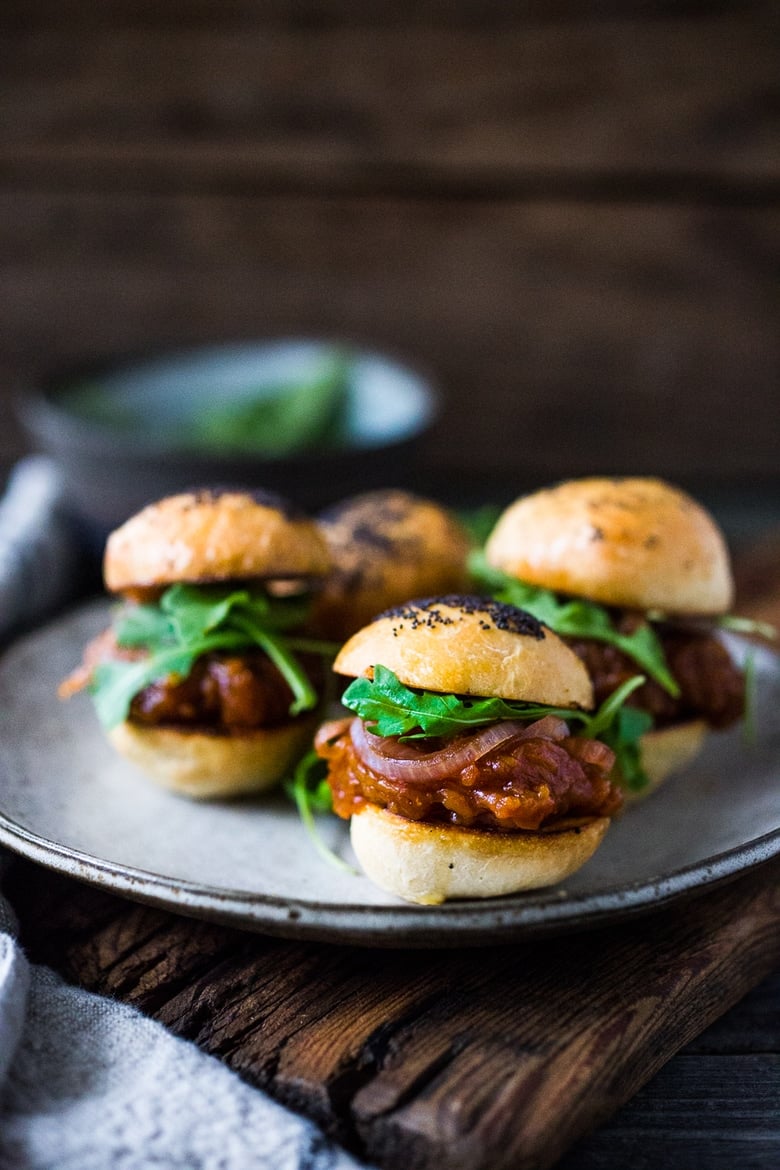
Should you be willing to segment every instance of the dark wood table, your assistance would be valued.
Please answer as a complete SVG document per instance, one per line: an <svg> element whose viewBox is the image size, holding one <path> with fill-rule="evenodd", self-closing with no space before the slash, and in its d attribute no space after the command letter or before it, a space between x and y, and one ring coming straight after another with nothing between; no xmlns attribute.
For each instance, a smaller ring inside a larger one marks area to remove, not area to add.
<svg viewBox="0 0 780 1170"><path fill-rule="evenodd" d="M19 914L23 940L33 960L48 963L73 982L134 1004L222 1060L251 1082L318 1121L326 1131L371 1162L412 1170L443 1166L471 1170L675 1166L676 1170L774 1169L780 1162L780 975L780 862L775 858L739 879L633 920L579 935L531 940L508 946L434 952L339 947L253 935L134 904L20 861L10 871L6 889ZM774 535L740 562L741 611L780 619L780 540Z"/></svg>

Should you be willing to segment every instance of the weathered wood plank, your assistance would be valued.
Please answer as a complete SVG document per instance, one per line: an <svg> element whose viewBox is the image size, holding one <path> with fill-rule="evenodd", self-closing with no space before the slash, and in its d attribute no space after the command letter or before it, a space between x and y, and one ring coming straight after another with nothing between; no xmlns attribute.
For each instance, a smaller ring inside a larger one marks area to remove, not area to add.
<svg viewBox="0 0 780 1170"><path fill-rule="evenodd" d="M105 355L239 337L316 333L342 336L397 352L433 371L443 390L445 412L430 448L431 465L502 474L508 482L537 483L561 474L650 471L675 477L777 475L777 388L780 370L776 280L780 234L780 211L535 202L182 197L171 195L73 195L7 191L0 196L0 326L4 390L56 367Z"/></svg>
<svg viewBox="0 0 780 1170"><path fill-rule="evenodd" d="M636 177L657 184L665 176L680 179L673 191L685 191L684 179L698 176L704 186L778 194L778 42L772 17L755 14L701 19L584 21L502 27L415 27L399 21L377 29L357 24L259 27L255 35L217 23L207 29L112 27L9 30L0 40L3 99L0 115L0 176L44 185L154 182L175 189L241 183L246 191L281 183L302 189L444 190L474 192L553 191L563 183L612 177L615 190L635 194Z"/></svg>
<svg viewBox="0 0 780 1170"><path fill-rule="evenodd" d="M396 25L401 22L411 27L423 24L498 26L524 26L530 23L583 19L582 0L527 0L509 5L503 0L419 0L402 8L396 0L306 0L305 5L292 0L169 0L165 5L153 0L6 0L0 11L0 25L48 26L121 24L184 27L203 23L240 24L256 27L277 24L306 28L337 24ZM632 16L641 19L704 17L735 12L747 15L772 13L772 0L594 0L588 0L586 17L592 21Z"/></svg>
<svg viewBox="0 0 780 1170"><path fill-rule="evenodd" d="M722 1057L689 1056L686 1052L664 1068L610 1123L578 1145L558 1165L557 1170L612 1170L616 1167L674 1166L676 1170L730 1170L736 1167L765 1170L776 1165L780 1148L780 1057L749 1055ZM741 1013L735 1012L729 1018L741 1019ZM780 1000L775 998L775 1012L780 1008Z"/></svg>
<svg viewBox="0 0 780 1170"><path fill-rule="evenodd" d="M689 904L593 934L465 953L382 952L307 945L253 937L146 908L128 907L115 899L20 863L8 891L20 913L31 957L53 964L78 983L137 1004L284 1101L314 1116L327 1130L383 1166L503 1169L551 1166L573 1141L617 1109L678 1049L739 998L780 960L780 873L775 865ZM652 1096L650 1109L635 1122L638 1129L653 1125Z"/></svg>
<svg viewBox="0 0 780 1170"><path fill-rule="evenodd" d="M737 1016L730 1012L719 1019L691 1043L686 1050L690 1056L701 1055L716 1058L720 1057L769 1055L780 1058L780 970L762 983L743 1004L743 1008ZM776 1119L780 1125L780 1110ZM780 1063L776 1074L780 1077ZM780 1102L780 1091L776 1099Z"/></svg>

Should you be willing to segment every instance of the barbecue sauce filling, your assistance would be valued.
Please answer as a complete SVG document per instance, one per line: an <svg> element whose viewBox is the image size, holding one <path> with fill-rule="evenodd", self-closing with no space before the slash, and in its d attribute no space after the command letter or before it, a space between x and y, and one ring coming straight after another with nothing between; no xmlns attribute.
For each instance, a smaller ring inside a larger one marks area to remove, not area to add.
<svg viewBox="0 0 780 1170"><path fill-rule="evenodd" d="M598 765L578 757L588 755L588 740L570 735L559 741L536 736L488 754L451 776L414 783L392 779L370 768L358 757L347 725L342 732L316 748L329 765L328 782L332 792L334 812L347 820L369 802L410 820L440 823L483 830L514 831L552 830L600 816L612 816L624 802L620 790L608 780L613 761L607 758ZM425 750L431 750L445 741L427 740Z"/></svg>
<svg viewBox="0 0 780 1170"><path fill-rule="evenodd" d="M275 665L263 651L249 648L241 653L214 652L197 659L187 677L170 674L155 681L137 693L132 701L128 715L129 721L139 725L190 729L225 735L240 734L263 727L271 727L290 722L289 708L294 698L290 687ZM60 690L65 695L87 686L94 669L100 662L115 659L130 661L144 658L144 649L118 646L113 630L105 630L86 647L83 664ZM321 693L324 675L321 658L300 653L299 660L315 688Z"/></svg>
<svg viewBox="0 0 780 1170"><path fill-rule="evenodd" d="M660 640L669 669L679 687L680 695L674 698L656 681L649 679L629 697L627 704L646 711L653 716L654 726L659 728L693 719L704 719L712 728L720 730L733 725L743 717L745 709L745 675L732 660L727 649L710 630L659 624L654 627ZM622 684L637 673L636 663L613 645L585 638L564 637L564 640L583 662L588 670L594 689L595 705L599 705ZM646 620L644 615L628 611L615 611L615 624L622 633L630 633Z"/></svg>

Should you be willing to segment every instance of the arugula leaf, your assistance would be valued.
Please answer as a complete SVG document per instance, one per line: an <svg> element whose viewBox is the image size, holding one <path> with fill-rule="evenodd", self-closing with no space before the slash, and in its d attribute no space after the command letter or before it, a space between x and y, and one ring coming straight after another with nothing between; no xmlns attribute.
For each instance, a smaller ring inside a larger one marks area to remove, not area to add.
<svg viewBox="0 0 780 1170"><path fill-rule="evenodd" d="M755 746L757 739L756 707L758 698L757 675L755 654L752 647L746 655L743 666L745 699L743 723L743 742L748 746Z"/></svg>
<svg viewBox="0 0 780 1170"><path fill-rule="evenodd" d="M295 769L292 779L284 784L285 793L295 801L301 821L315 848L322 858L335 867L352 874L357 872L324 843L317 829L313 814L332 812L332 793L326 779L328 767L327 762L319 757L316 750L312 749L301 758Z"/></svg>
<svg viewBox="0 0 780 1170"><path fill-rule="evenodd" d="M503 510L501 505L488 504L472 508L460 509L457 514L459 519L475 545L481 546L485 543L496 524Z"/></svg>
<svg viewBox="0 0 780 1170"><path fill-rule="evenodd" d="M778 640L778 630L771 623L733 615L724 615L717 619L717 625L721 628L731 632L757 635L768 640Z"/></svg>
<svg viewBox="0 0 780 1170"><path fill-rule="evenodd" d="M550 714L580 725L577 732L587 738L600 739L614 750L627 788L640 789L648 782L641 765L638 740L653 724L652 716L646 712L624 706L628 697L645 682L645 676L638 675L627 680L608 697L595 713L497 698L474 699L407 688L390 669L378 664L374 668L374 679L359 678L353 681L342 695L342 703L370 725L374 734L396 737L403 740L436 737L450 737L469 729L504 720L535 720Z"/></svg>
<svg viewBox="0 0 780 1170"><path fill-rule="evenodd" d="M313 709L317 704L318 696L308 677L301 667L293 652L288 649L283 638L264 629L256 623L241 616L234 616L233 621L238 628L245 631L250 642L254 642L262 648L275 665L287 682L295 697L289 709L290 715L296 715L304 711Z"/></svg>
<svg viewBox="0 0 780 1170"><path fill-rule="evenodd" d="M594 714L575 709L494 698L474 698L410 689L401 682L392 670L378 664L374 667L374 679L360 678L353 680L342 695L342 704L372 726L372 730L376 735L406 739L439 737L447 738L464 731L503 720L535 720L550 714L582 724L588 737L595 738L611 723L627 697L645 681L644 676L636 676L622 684Z"/></svg>
<svg viewBox="0 0 780 1170"><path fill-rule="evenodd" d="M117 611L114 620L115 635L119 645L125 647L134 647L146 645L152 645L171 640L174 632L170 617L157 606L149 605L127 606Z"/></svg>
<svg viewBox="0 0 780 1170"><path fill-rule="evenodd" d="M197 658L210 651L246 647L246 639L236 635L223 634L191 643L187 646L172 644L162 647L148 657L137 661L114 660L102 662L95 668L89 687L100 722L109 730L125 719L134 696L157 679L173 674L183 678L187 676Z"/></svg>
<svg viewBox="0 0 780 1170"><path fill-rule="evenodd" d="M222 625L233 610L251 603L251 597L247 591L235 591L225 596L223 590L216 591L180 584L169 587L160 599L160 610L168 616L175 639L184 644L202 637Z"/></svg>
<svg viewBox="0 0 780 1170"><path fill-rule="evenodd" d="M159 601L160 610L169 616L174 631L184 640L201 636L231 622L234 616L241 615L269 630L284 630L300 625L308 614L309 603L307 598L298 596L280 598L272 597L262 590L226 590L226 586L199 586L176 584L168 588Z"/></svg>
<svg viewBox="0 0 780 1170"><path fill-rule="evenodd" d="M560 600L553 591L534 586L511 577L487 563L483 552L472 553L469 561L470 571L477 584L498 600L526 610L560 636L593 639L613 645L624 653L674 697L680 694L679 686L669 670L660 641L649 623L643 625L631 634L625 634L616 629L606 608L583 599Z"/></svg>
<svg viewBox="0 0 780 1170"><path fill-rule="evenodd" d="M148 649L148 656L139 661L114 661L102 663L95 669L90 685L99 719L109 729L126 719L133 697L155 680L171 675L186 677L197 658L209 652L258 646L270 657L293 691L290 715L314 709L320 700L294 650L331 655L331 645L307 639L287 638L283 631L301 625L308 603L299 597L275 598L260 590L253 591L214 586L205 587L176 584L165 591L157 605L132 606L120 611L114 623L119 646Z"/></svg>
<svg viewBox="0 0 780 1170"><path fill-rule="evenodd" d="M625 706L621 708L612 724L601 733L600 738L615 752L621 785L631 791L638 792L648 786L649 780L642 764L639 739L653 727L653 718L648 712L635 708Z"/></svg>
<svg viewBox="0 0 780 1170"><path fill-rule="evenodd" d="M508 701L498 698L460 698L452 694L410 690L404 685L390 669L376 663L373 680L358 678L349 685L342 696L342 704L355 712L366 722L371 724L375 734L408 739L439 737L446 738L467 730L503 720L540 718L548 714L576 715L588 718L585 714L568 709Z"/></svg>
<svg viewBox="0 0 780 1170"><path fill-rule="evenodd" d="M374 668L374 679L356 678L347 688L342 697L343 705L354 711L366 722L377 725L372 729L379 735L403 738L442 737L452 736L458 732L489 723L518 717L515 708L500 698L473 700L463 700L451 694L412 691L403 684L392 671L378 663Z"/></svg>

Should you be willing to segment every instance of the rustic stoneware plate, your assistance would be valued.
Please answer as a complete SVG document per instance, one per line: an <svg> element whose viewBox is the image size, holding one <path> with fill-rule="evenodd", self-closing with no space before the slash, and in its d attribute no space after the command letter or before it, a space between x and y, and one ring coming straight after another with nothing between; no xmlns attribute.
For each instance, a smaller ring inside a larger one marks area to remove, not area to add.
<svg viewBox="0 0 780 1170"><path fill-rule="evenodd" d="M274 934L371 945L435 947L514 939L543 931L579 929L645 911L733 877L780 852L780 658L760 648L755 655L760 699L756 713L757 743L747 746L740 730L714 735L697 763L613 824L601 849L583 869L560 888L492 900L455 902L432 908L409 905L379 891L360 875L341 872L320 859L286 798L210 804L195 804L159 789L113 752L104 738L87 695L62 703L55 696L58 682L79 661L83 644L107 623L107 605L99 601L16 644L0 662L0 843L40 863L129 897L188 914ZM322 818L322 836L349 860L347 830L334 818Z"/></svg>

